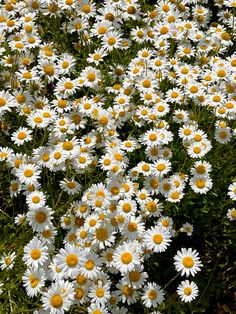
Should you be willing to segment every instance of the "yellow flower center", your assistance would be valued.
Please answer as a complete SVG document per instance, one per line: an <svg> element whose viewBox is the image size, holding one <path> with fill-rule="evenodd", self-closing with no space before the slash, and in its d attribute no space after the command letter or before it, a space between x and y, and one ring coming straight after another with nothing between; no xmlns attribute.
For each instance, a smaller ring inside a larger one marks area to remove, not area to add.
<svg viewBox="0 0 236 314"><path fill-rule="evenodd" d="M33 175L33 171L30 169L26 169L24 172L24 176L27 177L32 177Z"/></svg>
<svg viewBox="0 0 236 314"><path fill-rule="evenodd" d="M148 293L148 298L151 300L155 300L157 297L157 292L154 290L149 290Z"/></svg>
<svg viewBox="0 0 236 314"><path fill-rule="evenodd" d="M194 261L192 257L188 256L187 256L183 258L182 263L184 266L184 267L188 268L192 268L194 265Z"/></svg>
<svg viewBox="0 0 236 314"><path fill-rule="evenodd" d="M88 270L92 270L94 267L94 262L92 260L88 260L85 264L85 268Z"/></svg>
<svg viewBox="0 0 236 314"><path fill-rule="evenodd" d="M63 304L63 298L60 296L62 295L56 294L52 296L50 300L50 302L52 306L52 307L57 308L61 307Z"/></svg>
<svg viewBox="0 0 236 314"><path fill-rule="evenodd" d="M35 219L38 223L42 223L46 221L47 217L46 213L41 211L37 212L35 215Z"/></svg>
<svg viewBox="0 0 236 314"><path fill-rule="evenodd" d="M130 222L128 225L128 229L130 232L134 232L137 231L138 227L137 223L133 222Z"/></svg>
<svg viewBox="0 0 236 314"><path fill-rule="evenodd" d="M106 229L104 228L98 228L96 231L96 239L100 241L105 241L108 237L108 233Z"/></svg>
<svg viewBox="0 0 236 314"><path fill-rule="evenodd" d="M160 234L155 234L153 237L153 242L156 244L161 244L163 240L163 236Z"/></svg>
<svg viewBox="0 0 236 314"><path fill-rule="evenodd" d="M184 289L184 294L189 296L189 294L190 296L192 292L192 288L188 287L187 287L185 288Z"/></svg>
<svg viewBox="0 0 236 314"><path fill-rule="evenodd" d="M125 263L126 265L131 263L133 259L132 254L128 253L130 252L126 252L122 254L121 257L121 261L124 265Z"/></svg>
<svg viewBox="0 0 236 314"><path fill-rule="evenodd" d="M78 259L77 255L72 253L72 254L67 255L66 260L66 264L71 267L73 267L77 265L78 263Z"/></svg>
<svg viewBox="0 0 236 314"><path fill-rule="evenodd" d="M25 139L27 136L28 135L24 132L19 132L17 136L18 139L21 140Z"/></svg>
<svg viewBox="0 0 236 314"><path fill-rule="evenodd" d="M129 277L130 281L137 282L139 281L140 277L140 273L137 271L132 271L129 273Z"/></svg>
<svg viewBox="0 0 236 314"><path fill-rule="evenodd" d="M62 146L63 149L67 151L69 151L73 149L74 147L73 143L69 141L68 142L64 142Z"/></svg>
<svg viewBox="0 0 236 314"><path fill-rule="evenodd" d="M102 298L103 297L105 293L104 294L104 289L100 288L99 287L96 291L96 295L98 298Z"/></svg>
<svg viewBox="0 0 236 314"><path fill-rule="evenodd" d="M31 251L30 255L33 260L38 260L41 256L41 251L38 249L35 249L31 250Z"/></svg>

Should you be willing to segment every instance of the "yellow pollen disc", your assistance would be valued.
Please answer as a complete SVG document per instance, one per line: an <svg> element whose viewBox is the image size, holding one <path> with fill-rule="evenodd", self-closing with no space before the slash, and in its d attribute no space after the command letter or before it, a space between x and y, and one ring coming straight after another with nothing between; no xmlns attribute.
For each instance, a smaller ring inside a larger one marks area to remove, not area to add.
<svg viewBox="0 0 236 314"><path fill-rule="evenodd" d="M30 169L26 169L24 172L24 176L27 177L32 177L33 175L33 171Z"/></svg>
<svg viewBox="0 0 236 314"><path fill-rule="evenodd" d="M45 162L49 161L49 155L46 153L45 152L42 156L42 160Z"/></svg>
<svg viewBox="0 0 236 314"><path fill-rule="evenodd" d="M84 156L80 156L79 159L79 163L84 164L86 162L86 158Z"/></svg>
<svg viewBox="0 0 236 314"><path fill-rule="evenodd" d="M6 257L5 259L5 263L7 266L11 264L12 261L10 257Z"/></svg>
<svg viewBox="0 0 236 314"><path fill-rule="evenodd" d="M91 12L91 9L89 5L84 5L82 8L82 13L83 11L86 15L87 14Z"/></svg>
<svg viewBox="0 0 236 314"><path fill-rule="evenodd" d="M138 230L137 229L138 225L134 222L130 222L128 225L128 229L130 232L134 232Z"/></svg>
<svg viewBox="0 0 236 314"><path fill-rule="evenodd" d="M194 147L193 151L195 154L199 154L201 152L201 148L199 147Z"/></svg>
<svg viewBox="0 0 236 314"><path fill-rule="evenodd" d="M17 136L18 139L21 140L25 139L27 136L28 135L24 132L19 132Z"/></svg>
<svg viewBox="0 0 236 314"><path fill-rule="evenodd" d="M194 265L194 260L191 258L193 257L187 256L183 258L182 263L184 266L184 267L188 268L192 268Z"/></svg>
<svg viewBox="0 0 236 314"><path fill-rule="evenodd" d="M139 281L140 277L140 273L137 271L132 271L129 273L129 277L130 281L137 282Z"/></svg>
<svg viewBox="0 0 236 314"><path fill-rule="evenodd" d="M67 182L67 186L70 190L71 189L75 188L76 185L75 182Z"/></svg>
<svg viewBox="0 0 236 314"><path fill-rule="evenodd" d="M56 294L52 296L50 300L51 305L53 306L51 307L57 308L61 307L63 304L63 298L58 294Z"/></svg>
<svg viewBox="0 0 236 314"><path fill-rule="evenodd" d="M162 171L166 169L166 168L165 164L158 164L157 166L157 170L160 171Z"/></svg>
<svg viewBox="0 0 236 314"><path fill-rule="evenodd" d="M195 181L197 182L195 183L198 188L201 189L205 187L205 185L206 185L204 180L203 179L199 179Z"/></svg>
<svg viewBox="0 0 236 314"><path fill-rule="evenodd" d="M154 290L149 290L148 293L148 298L151 300L155 300L157 297L157 292Z"/></svg>
<svg viewBox="0 0 236 314"><path fill-rule="evenodd" d="M87 76L88 81L93 82L95 81L96 77L97 76L93 73L89 73Z"/></svg>
<svg viewBox="0 0 236 314"><path fill-rule="evenodd" d="M94 219L90 219L89 224L90 227L94 227L97 223L98 222Z"/></svg>
<svg viewBox="0 0 236 314"><path fill-rule="evenodd" d="M33 260L38 260L41 256L41 251L38 249L33 249L32 251L31 249L30 255Z"/></svg>
<svg viewBox="0 0 236 314"><path fill-rule="evenodd" d="M77 265L78 263L78 259L77 255L72 253L72 254L67 255L66 260L66 264L71 267L73 267Z"/></svg>
<svg viewBox="0 0 236 314"><path fill-rule="evenodd" d="M180 195L180 193L176 191L177 192L172 192L171 194L171 198L174 199L178 199Z"/></svg>
<svg viewBox="0 0 236 314"><path fill-rule="evenodd" d="M105 126L105 124L106 126L108 122L108 118L106 117L101 117L100 120L101 125Z"/></svg>
<svg viewBox="0 0 236 314"><path fill-rule="evenodd" d="M106 229L104 228L98 228L96 231L96 236L97 240L101 241L105 241L108 237L108 233Z"/></svg>
<svg viewBox="0 0 236 314"><path fill-rule="evenodd" d="M148 172L150 170L150 166L148 164L144 164L143 166L142 164L142 170L146 172Z"/></svg>
<svg viewBox="0 0 236 314"><path fill-rule="evenodd" d="M102 288L98 288L96 291L96 295L98 298L102 298L104 295L105 294L103 289Z"/></svg>
<svg viewBox="0 0 236 314"><path fill-rule="evenodd" d="M46 213L41 211L37 212L35 215L35 219L38 223L42 223L46 221L47 217Z"/></svg>
<svg viewBox="0 0 236 314"><path fill-rule="evenodd" d="M84 230L83 229L80 233L80 237L83 239L85 239L87 236L87 232Z"/></svg>
<svg viewBox="0 0 236 314"><path fill-rule="evenodd" d="M223 131L219 132L219 137L223 139L226 139L227 137L227 133L228 132Z"/></svg>
<svg viewBox="0 0 236 314"><path fill-rule="evenodd" d="M75 85L71 82L65 82L64 84L64 88L67 89L72 89L74 86Z"/></svg>
<svg viewBox="0 0 236 314"><path fill-rule="evenodd" d="M84 294L83 290L81 288L77 288L75 292L75 297L77 300L81 300L83 298Z"/></svg>
<svg viewBox="0 0 236 314"><path fill-rule="evenodd" d="M147 203L146 207L149 212L151 213L156 211L157 207L155 203L156 202L150 201L151 202Z"/></svg>
<svg viewBox="0 0 236 314"><path fill-rule="evenodd" d="M155 141L157 139L157 135L155 134L150 134L149 137L150 142L151 141Z"/></svg>
<svg viewBox="0 0 236 314"><path fill-rule="evenodd" d="M69 141L68 142L64 142L62 146L63 149L69 151L73 149L74 147L73 143Z"/></svg>
<svg viewBox="0 0 236 314"><path fill-rule="evenodd" d="M142 86L145 88L150 88L151 86L151 82L150 81L146 79L147 80L145 80L142 82Z"/></svg>
<svg viewBox="0 0 236 314"><path fill-rule="evenodd" d="M36 288L39 282L39 279L37 278L34 278L30 279L30 284L32 288Z"/></svg>
<svg viewBox="0 0 236 314"><path fill-rule="evenodd" d="M123 264L127 264L126 265L131 263L133 259L132 255L128 252L126 252L122 254L121 257L121 261Z"/></svg>
<svg viewBox="0 0 236 314"><path fill-rule="evenodd" d="M40 201L40 197L38 196L33 196L32 198L32 202L35 203L39 203Z"/></svg>
<svg viewBox="0 0 236 314"><path fill-rule="evenodd" d="M48 65L43 68L43 69L46 75L51 76L53 76L55 72L53 67L50 65Z"/></svg>
<svg viewBox="0 0 236 314"><path fill-rule="evenodd" d="M184 289L184 294L189 296L189 294L190 296L192 292L192 288L188 287L187 287L185 288Z"/></svg>
<svg viewBox="0 0 236 314"><path fill-rule="evenodd" d="M40 117L35 117L34 120L34 122L39 124L43 122L43 119Z"/></svg>
<svg viewBox="0 0 236 314"><path fill-rule="evenodd" d="M92 260L88 260L85 264L85 268L88 270L92 270L94 267L94 262Z"/></svg>
<svg viewBox="0 0 236 314"><path fill-rule="evenodd" d="M132 295L134 291L134 289L132 287L124 286L122 289L123 294L128 297L128 296L132 296Z"/></svg>
<svg viewBox="0 0 236 314"><path fill-rule="evenodd" d="M163 240L163 236L160 234L155 234L153 237L153 242L156 244L161 244Z"/></svg>
<svg viewBox="0 0 236 314"><path fill-rule="evenodd" d="M122 210L126 213L130 212L132 208L130 204L128 203L124 203L122 206Z"/></svg>
<svg viewBox="0 0 236 314"><path fill-rule="evenodd" d="M109 37L107 41L108 45L110 45L111 46L115 44L116 42L116 38L114 37L110 37L110 39Z"/></svg>
<svg viewBox="0 0 236 314"><path fill-rule="evenodd" d="M81 275L78 275L76 278L77 283L81 285L84 285L85 284L87 280L85 276Z"/></svg>
<svg viewBox="0 0 236 314"><path fill-rule="evenodd" d="M236 209L232 210L230 214L233 219L236 219L236 210L234 210ZM235 194L236 194L236 193L235 192Z"/></svg>
<svg viewBox="0 0 236 314"><path fill-rule="evenodd" d="M206 167L202 165L200 165L196 167L196 171L198 174L202 174L206 173Z"/></svg>

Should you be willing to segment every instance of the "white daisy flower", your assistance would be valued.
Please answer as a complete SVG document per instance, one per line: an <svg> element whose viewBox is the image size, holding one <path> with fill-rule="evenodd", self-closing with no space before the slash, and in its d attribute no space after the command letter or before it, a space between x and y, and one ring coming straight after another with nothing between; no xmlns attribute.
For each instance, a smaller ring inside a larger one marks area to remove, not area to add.
<svg viewBox="0 0 236 314"><path fill-rule="evenodd" d="M186 249L187 248L182 248L180 252L179 250L176 255L174 257L175 262L174 263L175 267L178 272L181 272L181 276L186 275L187 277L190 275L195 276L198 271L200 271L200 268L203 266L200 260L199 255L196 250L192 250L192 248Z"/></svg>
<svg viewBox="0 0 236 314"><path fill-rule="evenodd" d="M181 301L187 302L191 302L193 300L197 297L199 291L197 285L193 282L188 281L190 280L185 280L180 283L177 289L177 292L181 299Z"/></svg>
<svg viewBox="0 0 236 314"><path fill-rule="evenodd" d="M30 267L30 266L35 269L40 269L38 268L44 266L48 259L48 255L49 256L47 245L46 247L43 242L36 237L34 237L24 248L24 253L23 260L28 267Z"/></svg>
<svg viewBox="0 0 236 314"><path fill-rule="evenodd" d="M141 298L145 306L149 308L151 307L155 307L162 303L164 300L164 292L162 288L158 285L154 283L148 283L144 288L144 292Z"/></svg>
<svg viewBox="0 0 236 314"><path fill-rule="evenodd" d="M115 267L122 273L126 273L129 271L133 270L135 267L140 265L141 261L142 260L140 255L142 251L139 243L135 240L136 241L130 241L123 244L117 247L113 255L114 267Z"/></svg>
<svg viewBox="0 0 236 314"><path fill-rule="evenodd" d="M169 231L160 226L155 226L157 227L152 227L151 229L147 229L143 237L143 243L147 249L157 253L162 252L164 252L170 244L171 240L171 235Z"/></svg>

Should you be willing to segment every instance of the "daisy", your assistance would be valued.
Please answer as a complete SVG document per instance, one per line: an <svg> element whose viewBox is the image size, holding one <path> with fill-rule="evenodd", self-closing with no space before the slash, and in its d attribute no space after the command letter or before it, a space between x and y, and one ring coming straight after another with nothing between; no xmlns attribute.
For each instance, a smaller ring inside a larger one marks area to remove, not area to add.
<svg viewBox="0 0 236 314"><path fill-rule="evenodd" d="M188 281L190 280L185 280L180 283L177 289L177 292L182 301L186 302L190 302L195 299L198 295L199 290L198 289L197 285L193 282Z"/></svg>
<svg viewBox="0 0 236 314"><path fill-rule="evenodd" d="M115 232L110 223L103 223L92 235L92 244L93 248L105 249L106 247L110 247L115 241Z"/></svg>
<svg viewBox="0 0 236 314"><path fill-rule="evenodd" d="M32 164L21 164L17 170L16 168L16 176L19 178L20 182L27 184L36 184L38 180L40 177L40 170L36 165Z"/></svg>
<svg viewBox="0 0 236 314"><path fill-rule="evenodd" d="M162 227L156 226L158 227L151 227L153 228L147 230L143 237L143 242L147 249L157 253L165 251L170 244L171 240L171 235L168 230L167 230Z"/></svg>
<svg viewBox="0 0 236 314"><path fill-rule="evenodd" d="M108 55L107 54L104 49L100 48L97 49L93 51L95 52L89 54L87 59L88 63L93 63L97 66L100 62L104 61L104 57Z"/></svg>
<svg viewBox="0 0 236 314"><path fill-rule="evenodd" d="M65 178L64 180L60 181L59 185L62 190L70 195L74 195L78 193L79 190L80 192L81 186L78 182L73 179L70 180Z"/></svg>
<svg viewBox="0 0 236 314"><path fill-rule="evenodd" d="M75 277L78 273L79 272L79 268L83 265L84 261L84 252L79 248L72 244L67 244L66 243L65 248L61 248L59 254L57 254L55 261L58 266L64 273L66 277L71 277L71 278Z"/></svg>
<svg viewBox="0 0 236 314"><path fill-rule="evenodd" d="M227 211L227 218L232 221L236 220L236 209L234 208L230 209Z"/></svg>
<svg viewBox="0 0 236 314"><path fill-rule="evenodd" d="M141 238L145 230L145 226L143 222L141 222L141 218L140 216L136 217L132 217L132 216L128 218L123 225L119 228L124 238L124 239L131 240L135 240Z"/></svg>
<svg viewBox="0 0 236 314"><path fill-rule="evenodd" d="M115 267L122 273L126 273L129 271L133 270L135 267L140 265L141 259L140 260L141 250L140 245L136 240L134 241L130 242L125 242L117 247L113 255L114 267Z"/></svg>
<svg viewBox="0 0 236 314"><path fill-rule="evenodd" d="M7 91L1 91L0 94L0 115L6 114L5 113L6 111L10 112L12 107L14 107L14 97Z"/></svg>
<svg viewBox="0 0 236 314"><path fill-rule="evenodd" d="M19 146L23 144L32 140L32 130L30 130L24 127L20 127L17 131L12 133L11 139L14 143L15 144Z"/></svg>
<svg viewBox="0 0 236 314"><path fill-rule="evenodd" d="M36 237L34 237L24 248L24 254L22 259L28 267L32 267L34 269L39 269L39 267L43 267L47 261L49 256L48 249L41 240L40 240Z"/></svg>
<svg viewBox="0 0 236 314"><path fill-rule="evenodd" d="M193 232L193 225L187 222L185 223L184 223L180 229L180 232L184 232L189 236L191 236Z"/></svg>
<svg viewBox="0 0 236 314"><path fill-rule="evenodd" d="M228 193L226 194L231 198L229 199L236 200L236 182L233 182L233 183L229 185L228 189Z"/></svg>
<svg viewBox="0 0 236 314"><path fill-rule="evenodd" d="M0 258L0 266L1 270L5 270L4 269L8 270L13 268L15 261L14 261L16 257L16 253L14 252L13 252L9 254L4 253Z"/></svg>
<svg viewBox="0 0 236 314"><path fill-rule="evenodd" d="M86 255L84 264L82 266L80 269L80 273L84 276L89 279L94 280L96 279L101 270L102 263L101 260L97 254L91 253L87 255Z"/></svg>
<svg viewBox="0 0 236 314"><path fill-rule="evenodd" d="M162 288L161 290L161 287L155 283L149 283L143 288L144 290L143 294L141 298L143 302L144 305L149 308L151 307L155 307L160 304L164 301L164 292Z"/></svg>
<svg viewBox="0 0 236 314"><path fill-rule="evenodd" d="M156 160L152 166L152 172L155 176L159 177L157 176L162 176L168 173L171 169L171 162L165 159L158 159L157 162Z"/></svg>
<svg viewBox="0 0 236 314"><path fill-rule="evenodd" d="M192 178L191 178L189 183L191 187L194 191L196 193L205 194L211 189L213 184L211 178L208 176L201 177L197 176Z"/></svg>
<svg viewBox="0 0 236 314"><path fill-rule="evenodd" d="M128 284L128 285L133 287L136 289L138 289L142 287L148 277L148 274L145 272L143 272L143 268L144 269L142 265L139 265L133 270L127 273L123 274L123 277L122 282L124 282L124 284Z"/></svg>
<svg viewBox="0 0 236 314"><path fill-rule="evenodd" d="M50 207L46 206L42 206L44 207L30 208L29 211L27 213L27 220L29 223L33 230L41 232L43 230L48 226L50 226L51 221L53 217L52 216L54 212L52 211Z"/></svg>
<svg viewBox="0 0 236 314"><path fill-rule="evenodd" d="M105 284L100 280L98 280L98 284L93 284L91 288L88 296L91 298L91 303L95 303L101 305L105 305L110 297L110 287L109 283L105 283Z"/></svg>
<svg viewBox="0 0 236 314"><path fill-rule="evenodd" d="M61 314L69 310L74 300L74 285L68 281L62 281L62 280L52 284L52 286L47 289L47 291L43 293L42 298L43 307L48 313L48 311L52 314Z"/></svg>
<svg viewBox="0 0 236 314"><path fill-rule="evenodd" d="M123 303L127 302L128 305L136 303L139 296L139 295L136 289L135 289L131 286L125 283L121 282L120 281L117 285L118 291L117 289L117 293L119 297L119 301ZM120 312L118 313L120 314Z"/></svg>
<svg viewBox="0 0 236 314"><path fill-rule="evenodd" d="M30 209L37 209L41 207L45 206L46 200L46 195L42 192L39 191L35 191L27 195L26 200L26 202Z"/></svg>
<svg viewBox="0 0 236 314"><path fill-rule="evenodd" d="M152 217L158 217L160 216L162 211L163 211L163 207L162 203L158 203L158 201L156 198L155 200L151 200L146 203L143 207L142 209L144 213L145 216Z"/></svg>
<svg viewBox="0 0 236 314"><path fill-rule="evenodd" d="M22 277L23 284L26 289L26 292L29 297L33 297L37 295L41 290L44 286L46 279L45 273L43 269L35 270L30 268L26 270L26 271Z"/></svg>
<svg viewBox="0 0 236 314"><path fill-rule="evenodd" d="M196 250L192 250L192 248L187 249L183 248L182 247L181 251L178 251L176 255L174 257L175 262L174 263L175 267L178 272L181 272L181 276L186 275L187 277L190 275L195 276L198 271L200 271L200 268L203 266L199 258L199 255Z"/></svg>
<svg viewBox="0 0 236 314"><path fill-rule="evenodd" d="M111 50L116 49L120 48L121 42L121 34L115 31L109 31L103 36L102 41L102 48L106 51L113 51Z"/></svg>
<svg viewBox="0 0 236 314"><path fill-rule="evenodd" d="M219 127L220 128L216 128L215 131L214 136L215 140L221 144L226 144L230 142L232 137L232 133L230 129L231 128L225 127L227 128L223 128Z"/></svg>

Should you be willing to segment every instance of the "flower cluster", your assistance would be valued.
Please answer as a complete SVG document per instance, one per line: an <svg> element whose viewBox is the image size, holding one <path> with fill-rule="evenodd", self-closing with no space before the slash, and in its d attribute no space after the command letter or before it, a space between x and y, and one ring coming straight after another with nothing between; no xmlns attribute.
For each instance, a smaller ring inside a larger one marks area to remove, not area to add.
<svg viewBox="0 0 236 314"><path fill-rule="evenodd" d="M31 298L41 295L42 309L33 313L64 313L74 306L87 309L89 314L127 313L130 305L140 302L150 313L165 301L166 288L153 280L145 267L148 260L168 250L173 240L181 232L192 235L193 227L188 221L178 228L169 214L168 207L179 205L187 193L206 194L212 189L214 183L211 177L213 166L206 158L208 153L219 146L230 144L236 134L234 123L236 119L236 54L225 56L233 44L235 22L232 9L236 4L227 0L218 16L220 24L210 23L211 13L205 2L187 1L161 1L151 8L146 8L138 0L105 0L101 4L88 0L38 0L16 1L12 0L0 5L0 45L1 67L0 116L3 134L9 144L0 146L0 161L9 167L11 179L9 192L12 198L23 198L28 210L15 216L15 225L28 224L35 235L23 249L23 261L26 267L22 279L27 295ZM181 276L193 276L203 267L196 249L182 249L174 257L174 266ZM182 301L191 302L198 294L198 287L193 281L185 280L180 283L176 291ZM2 270L13 268L16 253L2 255L0 262ZM233 182L229 187L228 197L236 201L236 186ZM174 162L180 150L185 157L183 164ZM235 220L235 208L228 211L227 218ZM200 122L203 114L211 121ZM209 130L202 127L207 123Z"/></svg>

